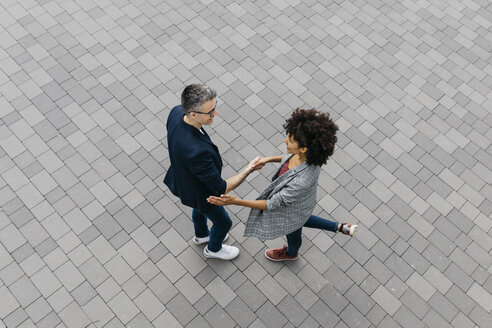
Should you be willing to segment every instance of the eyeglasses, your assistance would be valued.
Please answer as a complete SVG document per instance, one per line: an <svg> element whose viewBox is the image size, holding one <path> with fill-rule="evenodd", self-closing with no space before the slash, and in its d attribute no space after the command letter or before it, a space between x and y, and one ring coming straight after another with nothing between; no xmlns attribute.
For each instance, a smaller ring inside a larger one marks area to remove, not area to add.
<svg viewBox="0 0 492 328"><path fill-rule="evenodd" d="M217 100L214 107L214 108L208 112L193 111L189 111L191 112L201 114L207 115L211 118L213 117L213 113L215 112L217 105Z"/></svg>

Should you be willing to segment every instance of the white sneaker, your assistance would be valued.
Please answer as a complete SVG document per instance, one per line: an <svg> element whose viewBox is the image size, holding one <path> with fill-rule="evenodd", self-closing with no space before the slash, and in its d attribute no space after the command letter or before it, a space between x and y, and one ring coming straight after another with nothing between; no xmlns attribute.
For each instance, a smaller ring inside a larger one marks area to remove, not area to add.
<svg viewBox="0 0 492 328"><path fill-rule="evenodd" d="M342 226L341 232L352 237L355 237L356 234L358 229L358 225L353 224L343 223Z"/></svg>
<svg viewBox="0 0 492 328"><path fill-rule="evenodd" d="M205 247L203 252L205 257L209 258L213 258L225 260L229 260L233 259L239 255L239 249L236 247L228 245L222 244L222 249L217 252L212 252L208 250L208 246Z"/></svg>
<svg viewBox="0 0 492 328"><path fill-rule="evenodd" d="M204 237L199 237L193 236L192 241L195 245L201 245L209 242L210 236ZM223 241L226 241L230 235L227 233Z"/></svg>

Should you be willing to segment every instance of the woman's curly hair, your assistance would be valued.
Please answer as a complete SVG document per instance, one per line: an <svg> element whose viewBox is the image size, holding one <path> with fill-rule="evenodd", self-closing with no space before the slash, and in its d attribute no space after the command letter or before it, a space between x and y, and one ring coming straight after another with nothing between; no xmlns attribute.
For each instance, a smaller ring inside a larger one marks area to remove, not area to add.
<svg viewBox="0 0 492 328"><path fill-rule="evenodd" d="M329 157L333 154L335 145L337 138L336 134L338 127L333 121L327 113L322 113L314 109L303 109L297 108L283 126L289 136L292 136L298 143L300 148L305 147L309 148L306 154L306 163L309 165L315 165L320 166L326 163Z"/></svg>

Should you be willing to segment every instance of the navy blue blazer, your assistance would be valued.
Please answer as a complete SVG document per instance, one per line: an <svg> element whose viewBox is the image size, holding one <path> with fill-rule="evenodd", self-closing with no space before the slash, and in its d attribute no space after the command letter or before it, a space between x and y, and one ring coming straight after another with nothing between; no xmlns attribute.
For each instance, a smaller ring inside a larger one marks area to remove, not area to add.
<svg viewBox="0 0 492 328"><path fill-rule="evenodd" d="M226 181L222 179L221 175L222 165L222 160L217 147L211 140L202 127L201 131L183 121L184 112L183 107L180 105L174 107L169 114L166 125L167 129L168 148L171 164L164 179L164 182L173 194L180 198L183 204L199 210L209 208L214 205L207 203L206 198L211 195L219 196L225 192L226 188Z"/></svg>

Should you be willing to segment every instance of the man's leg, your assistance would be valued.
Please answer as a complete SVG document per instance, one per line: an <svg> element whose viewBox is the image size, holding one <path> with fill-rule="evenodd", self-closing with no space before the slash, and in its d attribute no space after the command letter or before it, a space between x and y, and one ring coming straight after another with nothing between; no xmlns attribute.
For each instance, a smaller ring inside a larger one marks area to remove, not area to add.
<svg viewBox="0 0 492 328"><path fill-rule="evenodd" d="M209 210L207 209L206 213L207 217L211 220L213 224L210 230L210 239L208 245L208 250L212 252L218 252L222 247L222 243L225 237L232 226L232 222L228 214L225 210L223 206L214 206Z"/></svg>
<svg viewBox="0 0 492 328"><path fill-rule="evenodd" d="M197 209L193 209L192 213L192 217L193 223L194 224L195 236L199 238L208 237L209 235L209 230L207 224L207 217Z"/></svg>

